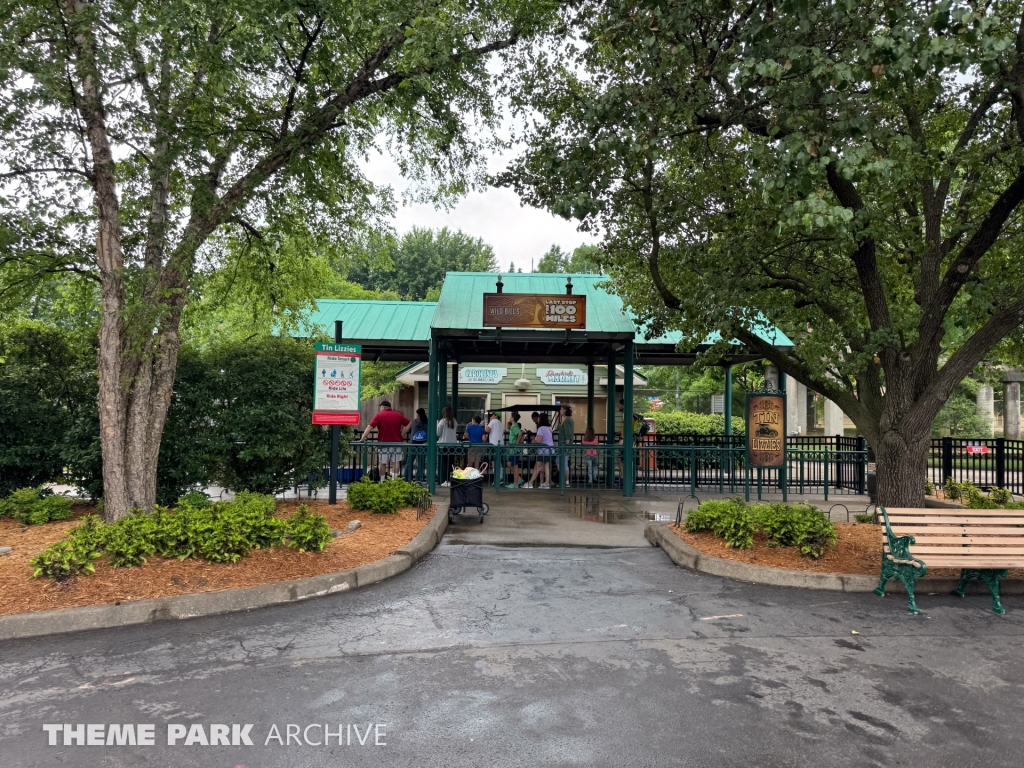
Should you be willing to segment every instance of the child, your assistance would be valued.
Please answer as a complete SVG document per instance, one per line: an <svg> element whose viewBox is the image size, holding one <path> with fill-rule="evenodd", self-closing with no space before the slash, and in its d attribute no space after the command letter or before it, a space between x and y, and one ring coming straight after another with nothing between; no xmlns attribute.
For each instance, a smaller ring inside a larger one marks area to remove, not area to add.
<svg viewBox="0 0 1024 768"><path fill-rule="evenodd" d="M588 449L584 451L588 477L588 485L592 485L598 475L598 451L595 449ZM593 427L588 425L584 434L582 444L586 446L594 446L598 445L598 440Z"/></svg>

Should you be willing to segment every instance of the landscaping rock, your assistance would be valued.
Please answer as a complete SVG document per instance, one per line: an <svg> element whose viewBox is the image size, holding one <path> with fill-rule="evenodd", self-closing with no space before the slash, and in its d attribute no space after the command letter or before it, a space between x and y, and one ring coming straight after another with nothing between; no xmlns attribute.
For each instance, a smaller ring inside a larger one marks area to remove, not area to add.
<svg viewBox="0 0 1024 768"><path fill-rule="evenodd" d="M344 531L336 529L332 529L331 534L333 538L338 538L342 536L347 532L345 531Z"/></svg>
<svg viewBox="0 0 1024 768"><path fill-rule="evenodd" d="M357 520L353 520L348 524L347 529L349 531L354 531L362 527L361 521Z"/></svg>
<svg viewBox="0 0 1024 768"><path fill-rule="evenodd" d="M0 557L11 554L12 548L8 546L0 546Z"/></svg>

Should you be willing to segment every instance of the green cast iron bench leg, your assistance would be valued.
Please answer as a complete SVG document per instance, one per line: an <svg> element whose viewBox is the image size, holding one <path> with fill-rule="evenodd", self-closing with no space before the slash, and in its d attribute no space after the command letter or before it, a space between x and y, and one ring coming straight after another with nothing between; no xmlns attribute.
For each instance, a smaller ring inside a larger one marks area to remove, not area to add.
<svg viewBox="0 0 1024 768"><path fill-rule="evenodd" d="M952 594L962 598L965 594L965 589L968 582L973 579L981 581L987 585L991 593L994 612L1001 615L1005 612L1000 600L998 578L1006 578L1008 574L1007 570L981 569L962 569L958 585Z"/></svg>
<svg viewBox="0 0 1024 768"><path fill-rule="evenodd" d="M908 595L908 611L913 614L919 614L919 610L916 604L915 593L915 578L924 576L926 572L926 566L918 561L912 560L898 562L883 554L880 582L878 587L874 591L876 595L885 596L885 586L888 580L895 577L902 582Z"/></svg>

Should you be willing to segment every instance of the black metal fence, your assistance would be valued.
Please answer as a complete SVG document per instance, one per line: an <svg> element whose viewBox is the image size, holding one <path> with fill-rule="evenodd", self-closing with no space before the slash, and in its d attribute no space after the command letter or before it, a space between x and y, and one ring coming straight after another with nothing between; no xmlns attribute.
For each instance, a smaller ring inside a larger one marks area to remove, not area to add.
<svg viewBox="0 0 1024 768"><path fill-rule="evenodd" d="M948 477L957 482L970 481L980 488L988 490L994 487L1007 488L1016 495L1024 494L1024 441L1001 438L957 438L946 437L932 439L928 457L927 477L935 484L941 486Z"/></svg>

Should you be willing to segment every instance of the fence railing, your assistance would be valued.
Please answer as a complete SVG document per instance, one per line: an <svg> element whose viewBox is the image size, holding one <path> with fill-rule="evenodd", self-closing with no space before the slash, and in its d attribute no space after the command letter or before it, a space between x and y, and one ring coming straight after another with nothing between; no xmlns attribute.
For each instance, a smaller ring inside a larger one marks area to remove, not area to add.
<svg viewBox="0 0 1024 768"><path fill-rule="evenodd" d="M611 490L623 487L623 446L618 444L540 446L533 444L501 445L458 443L437 444L434 483L442 486L455 467L475 466L484 469L487 481L499 493L529 484L564 490ZM745 448L728 439L717 445L686 445L658 444L645 438L632 448L635 455L633 485L637 490L684 489L694 495L699 487L723 493L745 493L748 481L756 492L782 490L782 474L776 469L752 470L748 479ZM864 493L866 489L866 449L846 450L844 440L806 439L793 442L787 447L786 491L803 493ZM367 475L377 480L384 475L395 475L428 486L426 444L352 442L350 457L338 471L338 480L343 486Z"/></svg>
<svg viewBox="0 0 1024 768"><path fill-rule="evenodd" d="M1007 488L1016 495L1024 493L1024 441L1002 438L959 438L946 437L932 439L928 456L927 477L934 483L941 486L948 477L957 482L970 481L980 488L988 490L994 487Z"/></svg>

